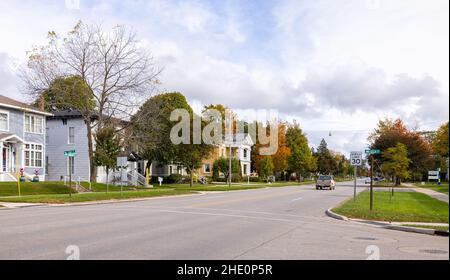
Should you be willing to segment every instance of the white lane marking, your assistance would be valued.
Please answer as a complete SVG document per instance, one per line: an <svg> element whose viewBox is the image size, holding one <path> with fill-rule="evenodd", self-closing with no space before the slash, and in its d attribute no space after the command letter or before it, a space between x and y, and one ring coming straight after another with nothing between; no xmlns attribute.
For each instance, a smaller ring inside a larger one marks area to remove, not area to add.
<svg viewBox="0 0 450 280"><path fill-rule="evenodd" d="M295 199L293 199L292 202L298 201L304 199L301 197Z"/></svg>

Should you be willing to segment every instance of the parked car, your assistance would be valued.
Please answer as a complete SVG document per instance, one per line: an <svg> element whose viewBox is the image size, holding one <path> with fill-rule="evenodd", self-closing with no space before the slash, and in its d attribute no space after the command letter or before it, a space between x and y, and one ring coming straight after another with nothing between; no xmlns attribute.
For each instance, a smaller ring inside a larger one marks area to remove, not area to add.
<svg viewBox="0 0 450 280"><path fill-rule="evenodd" d="M365 179L365 184L370 184L371 182L371 178L370 177Z"/></svg>
<svg viewBox="0 0 450 280"><path fill-rule="evenodd" d="M316 183L316 190L321 190L327 188L331 190L335 190L336 184L335 180L334 180L333 176L329 175L320 175L317 180Z"/></svg>

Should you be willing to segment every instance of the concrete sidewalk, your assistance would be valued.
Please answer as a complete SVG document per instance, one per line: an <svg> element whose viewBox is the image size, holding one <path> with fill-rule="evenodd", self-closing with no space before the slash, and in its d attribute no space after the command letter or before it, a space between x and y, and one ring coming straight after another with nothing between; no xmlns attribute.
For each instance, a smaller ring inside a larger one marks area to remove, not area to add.
<svg viewBox="0 0 450 280"><path fill-rule="evenodd" d="M449 196L443 193L438 192L430 189L417 187L411 184L406 183L402 184L406 186L409 188L413 189L414 191L422 193L439 200L444 202L449 203Z"/></svg>
<svg viewBox="0 0 450 280"><path fill-rule="evenodd" d="M0 205L5 206L0 208L1 209L11 209L22 208L31 207L42 206L46 204L30 203L16 203L0 202Z"/></svg>

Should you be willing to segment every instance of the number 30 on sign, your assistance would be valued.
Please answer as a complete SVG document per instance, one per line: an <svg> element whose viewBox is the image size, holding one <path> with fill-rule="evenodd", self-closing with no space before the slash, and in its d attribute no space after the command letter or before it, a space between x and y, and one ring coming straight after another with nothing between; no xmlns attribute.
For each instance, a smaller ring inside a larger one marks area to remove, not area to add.
<svg viewBox="0 0 450 280"><path fill-rule="evenodd" d="M362 152L351 152L350 157L350 164L353 166L361 166L362 164Z"/></svg>

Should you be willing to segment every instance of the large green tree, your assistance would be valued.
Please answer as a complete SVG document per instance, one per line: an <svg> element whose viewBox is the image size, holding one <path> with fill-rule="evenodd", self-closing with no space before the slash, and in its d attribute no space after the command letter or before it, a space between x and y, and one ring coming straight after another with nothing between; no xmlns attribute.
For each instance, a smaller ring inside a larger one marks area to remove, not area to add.
<svg viewBox="0 0 450 280"><path fill-rule="evenodd" d="M170 135L172 128L175 124L170 118L172 112L177 109L184 109L192 113L192 111L185 97L180 92L173 92L157 95L152 97L145 102L131 119L133 127L133 139L138 146L142 155L148 162L148 167L155 161L164 164L172 163L176 158L181 147L172 143Z"/></svg>
<svg viewBox="0 0 450 280"><path fill-rule="evenodd" d="M334 174L337 170L338 166L336 160L329 149L325 139L322 139L321 143L320 144L317 149L317 151L315 155L317 159L317 169L319 173L324 174Z"/></svg>
<svg viewBox="0 0 450 280"><path fill-rule="evenodd" d="M154 160L164 164L174 163L184 166L190 175L191 187L193 184L194 173L201 165L203 160L209 156L213 149L213 146L206 143L201 139L200 143L195 143L194 138L194 127L193 122L194 118L198 119L186 99L181 93L175 92L162 94L152 97L146 102L142 106L136 114L132 117L133 131L134 139L139 147L143 156L148 162L148 168ZM171 119L172 113L176 110L184 110L188 113L187 120L189 127L189 131L182 131L189 134L189 143L174 143L172 137L173 128L183 120L175 120ZM200 128L203 128L207 123L200 121Z"/></svg>
<svg viewBox="0 0 450 280"><path fill-rule="evenodd" d="M69 76L67 77L58 77L51 83L50 87L41 93L33 105L37 107L40 107L50 112L70 109L78 111L84 116L93 118L95 107L95 102L92 90L80 76Z"/></svg>

